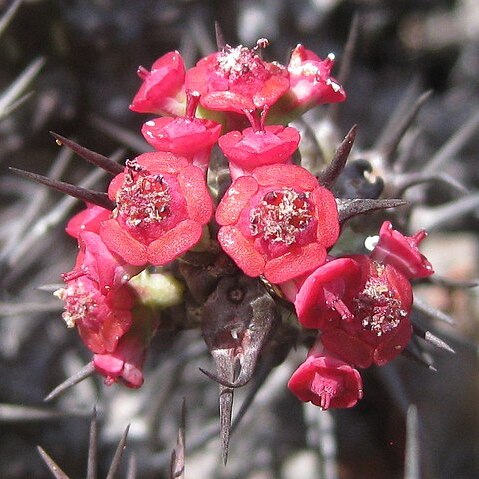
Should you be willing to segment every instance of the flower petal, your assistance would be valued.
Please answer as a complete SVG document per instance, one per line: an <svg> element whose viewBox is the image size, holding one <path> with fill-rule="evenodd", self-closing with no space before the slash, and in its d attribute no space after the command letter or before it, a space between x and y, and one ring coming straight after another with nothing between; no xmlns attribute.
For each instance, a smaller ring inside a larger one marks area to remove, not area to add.
<svg viewBox="0 0 479 479"><path fill-rule="evenodd" d="M270 165L258 167L254 169L252 174L261 186L274 186L278 188L285 187L298 188L307 191L311 191L318 187L319 184L317 179L306 169L296 165L274 164L276 165Z"/></svg>
<svg viewBox="0 0 479 479"><path fill-rule="evenodd" d="M218 233L218 239L223 249L247 275L254 277L261 275L264 271L265 261L262 256L246 238L241 233L239 229L234 226L223 226Z"/></svg>
<svg viewBox="0 0 479 479"><path fill-rule="evenodd" d="M188 215L190 219L197 222L202 225L207 223L211 217L213 210L213 206L211 198L205 184L204 176L201 170L196 166L190 165L180 172L177 178L178 182L186 200Z"/></svg>
<svg viewBox="0 0 479 479"><path fill-rule="evenodd" d="M100 229L100 235L104 243L114 252L124 259L128 263L132 265L139 266L145 265L147 262L147 255L146 246L142 244L132 237L123 229L120 226L116 220L112 219L101 224Z"/></svg>
<svg viewBox="0 0 479 479"><path fill-rule="evenodd" d="M168 231L158 239L149 244L147 251L147 257L149 262L154 265L159 266L165 265L179 256L195 245L201 239L202 229L202 225L187 218L172 229Z"/></svg>
<svg viewBox="0 0 479 479"><path fill-rule="evenodd" d="M258 183L252 176L241 176L235 180L233 184L229 187L218 206L216 212L216 221L221 225L231 225L237 221L241 212L247 205L252 196L258 191Z"/></svg>
<svg viewBox="0 0 479 479"><path fill-rule="evenodd" d="M273 259L266 263L264 275L268 281L275 284L283 282L312 270L323 264L326 258L326 251L323 245L316 243L311 243L303 247L292 250L284 255Z"/></svg>

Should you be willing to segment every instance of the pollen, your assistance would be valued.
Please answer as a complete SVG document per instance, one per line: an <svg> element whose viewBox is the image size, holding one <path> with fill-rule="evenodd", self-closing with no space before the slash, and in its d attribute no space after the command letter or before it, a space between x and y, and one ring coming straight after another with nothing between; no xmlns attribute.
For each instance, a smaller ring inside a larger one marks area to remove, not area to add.
<svg viewBox="0 0 479 479"><path fill-rule="evenodd" d="M125 223L127 227L134 228L140 226L148 226L160 223L165 219L170 216L170 204L171 198L168 185L162 175L151 174L145 170L130 168L125 175L125 181L116 196L117 208L114 215L121 217Z"/></svg>
<svg viewBox="0 0 479 479"><path fill-rule="evenodd" d="M66 288L58 291L56 295L64 301L65 305L65 311L61 314L68 328L73 328L78 322L86 319L89 315L94 314L95 309L97 308L97 304L93 294L82 288L81 283L78 283L74 286L70 285Z"/></svg>
<svg viewBox="0 0 479 479"><path fill-rule="evenodd" d="M298 235L308 227L313 217L313 209L309 201L309 193L299 193L291 189L285 189L268 192L263 198L259 205L250 211L250 231L253 236L262 236L264 240L276 244L280 243L290 245L296 242Z"/></svg>
<svg viewBox="0 0 479 479"><path fill-rule="evenodd" d="M258 56L255 51L241 45L234 48L228 45L224 49L218 56L218 66L225 78L232 82L237 80L249 73L253 73L264 69L261 60Z"/></svg>
<svg viewBox="0 0 479 479"><path fill-rule="evenodd" d="M384 279L380 277L371 277L366 283L364 288L355 299L357 317L361 318L361 325L363 329L371 331L379 337L392 331L397 328L403 318L407 317L407 312L401 308L401 303Z"/></svg>

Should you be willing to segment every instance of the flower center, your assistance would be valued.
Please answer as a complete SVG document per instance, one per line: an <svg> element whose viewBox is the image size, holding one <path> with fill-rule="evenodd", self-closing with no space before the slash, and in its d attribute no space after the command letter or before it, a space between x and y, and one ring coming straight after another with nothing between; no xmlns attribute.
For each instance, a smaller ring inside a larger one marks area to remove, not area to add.
<svg viewBox="0 0 479 479"><path fill-rule="evenodd" d="M61 314L68 328L73 328L77 323L79 321L85 320L89 315L93 314L97 306L97 302L95 298L95 294L91 291L86 290L81 282L75 281L74 283L58 290L54 293L58 298L64 301L65 311Z"/></svg>
<svg viewBox="0 0 479 479"><path fill-rule="evenodd" d="M401 302L390 288L386 280L383 276L384 267L379 264L375 264L378 272L378 277L370 277L366 283L364 288L357 296L354 300L356 307L356 316L360 318L363 329L368 330L374 333L379 337L390 332L395 329L408 314L405 310L401 308Z"/></svg>
<svg viewBox="0 0 479 479"><path fill-rule="evenodd" d="M223 76L231 82L234 82L242 78L247 74L251 74L255 76L259 76L263 75L265 71L265 67L261 59L256 52L256 49L250 49L241 45L234 48L228 45L220 52L217 58L219 70L222 72Z"/></svg>
<svg viewBox="0 0 479 479"><path fill-rule="evenodd" d="M341 387L337 379L330 378L326 375L322 375L318 373L316 373L313 380L311 384L311 391L317 395L320 399L320 405L321 409L326 410L330 407L331 399L337 396L341 391Z"/></svg>
<svg viewBox="0 0 479 479"><path fill-rule="evenodd" d="M168 185L162 175L151 174L132 162L126 166L130 168L125 175L125 180L116 197L117 206L116 215L121 217L124 221L127 227L147 226L160 223L171 215L170 204L171 198Z"/></svg>
<svg viewBox="0 0 479 479"><path fill-rule="evenodd" d="M253 236L257 236L262 235L263 239L275 244L280 243L288 245L295 243L299 234L309 225L313 217L312 207L309 201L309 193L305 192L299 193L291 189L284 188L266 193L260 203L250 211L250 231Z"/></svg>

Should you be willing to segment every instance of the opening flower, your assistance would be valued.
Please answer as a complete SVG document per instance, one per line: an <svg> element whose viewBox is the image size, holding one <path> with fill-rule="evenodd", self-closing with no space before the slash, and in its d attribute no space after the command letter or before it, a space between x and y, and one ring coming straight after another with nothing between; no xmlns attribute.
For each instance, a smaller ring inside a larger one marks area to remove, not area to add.
<svg viewBox="0 0 479 479"><path fill-rule="evenodd" d="M131 110L141 113L154 113L162 115L180 115L184 113L185 97L184 91L185 69L182 57L179 52L175 51L166 54L156 60L149 71L143 67L139 67L138 72L138 76L144 81L134 98L130 106Z"/></svg>
<svg viewBox="0 0 479 479"><path fill-rule="evenodd" d="M119 340L130 327L132 320L131 310L135 301L135 295L127 284L104 293L100 290L97 282L92 280L87 275L75 270L65 276L66 287L56 291L55 295L65 302L65 310L62 315L68 327L77 327L80 336L87 347L95 353L104 353L113 351L116 347Z"/></svg>
<svg viewBox="0 0 479 479"><path fill-rule="evenodd" d="M288 383L288 387L301 401L310 402L324 410L331 408L348 408L354 406L363 396L362 381L359 372L348 364L326 350L317 343L308 354L306 361L293 373Z"/></svg>
<svg viewBox="0 0 479 479"><path fill-rule="evenodd" d="M396 269L400 271L409 279L426 277L432 275L434 271L429 261L419 252L418 245L428 234L424 231L420 231L410 237L405 236L398 231L393 229L391 222L385 221L380 230L378 242L371 254L371 258L377 261L393 265Z"/></svg>
<svg viewBox="0 0 479 479"><path fill-rule="evenodd" d="M409 280L392 266L376 262L363 254L349 258L355 261L361 272L360 279L355 275L351 275L348 280L338 288L338 279L333 277L331 283L319 281L315 283L305 282L297 298L302 300L303 304L298 306L300 321L306 317L308 326L322 328L322 341L326 348L356 367L365 368L372 364L383 365L397 356L408 345L412 332L409 316L412 304L412 290ZM307 302L308 296L317 298L318 302L309 312L302 308ZM326 266L332 269L333 261ZM316 321L312 311L317 314ZM322 277L316 271L316 277Z"/></svg>
<svg viewBox="0 0 479 479"><path fill-rule="evenodd" d="M107 246L130 264L140 266L149 263L156 265L163 265L173 260L194 246L201 238L203 226L209 221L212 213L212 201L206 186L202 171L189 163L186 158L164 152L153 152L143 154L128 162L124 172L114 177L109 187L109 197L117 203L111 219L101 224L100 235Z"/></svg>
<svg viewBox="0 0 479 479"><path fill-rule="evenodd" d="M334 244L339 234L338 214L335 199L330 191L319 185L317 179L306 170L296 165L277 164L255 168L250 176L242 176L236 179L224 195L217 209L216 218L221 227L218 234L218 239L223 249L248 276L264 275L269 282L281 283L312 270L324 263L326 256L326 249Z"/></svg>
<svg viewBox="0 0 479 479"><path fill-rule="evenodd" d="M341 102L345 100L346 94L341 86L330 74L334 64L334 55L330 54L323 60L313 52L307 49L302 45L298 45L292 52L289 63L287 67L289 73L290 87L283 97L271 113L271 118L295 118L306 111L320 104Z"/></svg>
<svg viewBox="0 0 479 479"><path fill-rule="evenodd" d="M265 62L258 54L258 48L268 45L266 40L259 40L256 48L250 49L241 45L234 47L227 45L220 51L212 54L200 60L195 67L188 70L185 81L186 88L201 93L200 103L204 107L211 110L238 112L242 114L244 110L253 110L271 106L286 92L289 86L288 72L285 67L278 64Z"/></svg>

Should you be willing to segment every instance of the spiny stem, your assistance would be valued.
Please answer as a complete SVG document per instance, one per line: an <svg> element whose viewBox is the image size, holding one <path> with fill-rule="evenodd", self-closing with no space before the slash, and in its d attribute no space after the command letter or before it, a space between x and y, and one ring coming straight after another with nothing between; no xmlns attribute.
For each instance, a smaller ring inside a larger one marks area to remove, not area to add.
<svg viewBox="0 0 479 479"><path fill-rule="evenodd" d="M353 125L337 149L331 162L325 170L320 173L318 179L321 184L326 187L331 187L343 170L356 137L357 125Z"/></svg>
<svg viewBox="0 0 479 479"><path fill-rule="evenodd" d="M37 449L40 455L47 466L56 479L69 479L69 476L64 472L46 452L41 446L37 446Z"/></svg>
<svg viewBox="0 0 479 479"><path fill-rule="evenodd" d="M115 206L114 202L111 201L106 193L91 190L57 180L53 180L44 176L9 166L9 170L18 175L49 187L63 193L86 202L92 203L107 209L113 210Z"/></svg>
<svg viewBox="0 0 479 479"><path fill-rule="evenodd" d="M94 374L95 368L93 362L89 362L81 369L76 373L63 382L55 388L45 397L44 401L47 402L55 398L68 389L74 386L85 379Z"/></svg>
<svg viewBox="0 0 479 479"><path fill-rule="evenodd" d="M342 224L349 219L357 215L366 213L377 210L403 206L407 204L406 201L398 199L379 199L375 200L371 199L336 199L338 207L339 219L340 223Z"/></svg>
<svg viewBox="0 0 479 479"><path fill-rule="evenodd" d="M119 442L114 455L110 468L107 474L106 479L114 479L119 468L121 459L126 446L126 442L130 426L128 425L125 430Z"/></svg>
<svg viewBox="0 0 479 479"><path fill-rule="evenodd" d="M57 143L64 145L76 153L87 161L101 168L111 174L116 175L122 172L125 169L119 163L105 156L90 150L69 139L58 134L50 130L50 134L56 139Z"/></svg>

